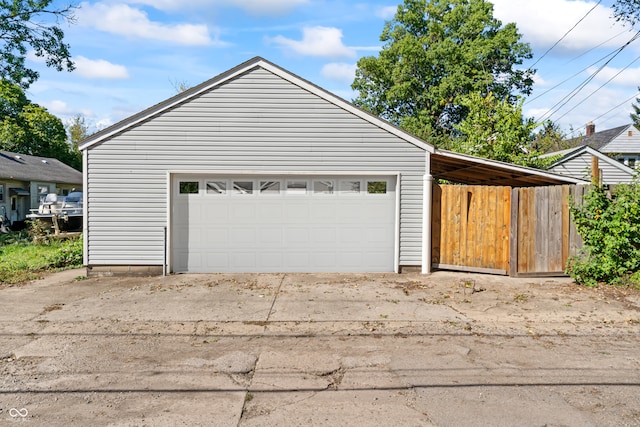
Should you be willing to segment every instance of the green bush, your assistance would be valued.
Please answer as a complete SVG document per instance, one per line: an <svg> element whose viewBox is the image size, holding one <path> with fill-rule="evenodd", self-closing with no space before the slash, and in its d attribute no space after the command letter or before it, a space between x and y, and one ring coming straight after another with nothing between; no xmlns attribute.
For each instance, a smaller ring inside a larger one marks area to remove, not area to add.
<svg viewBox="0 0 640 427"><path fill-rule="evenodd" d="M593 186L585 196L582 205L571 202L571 210L578 233L582 236L584 243L581 253L568 261L567 272L577 283L592 286L602 283L629 285L638 275L640 268L640 184L636 181L628 185L617 185L609 196L602 186Z"/></svg>

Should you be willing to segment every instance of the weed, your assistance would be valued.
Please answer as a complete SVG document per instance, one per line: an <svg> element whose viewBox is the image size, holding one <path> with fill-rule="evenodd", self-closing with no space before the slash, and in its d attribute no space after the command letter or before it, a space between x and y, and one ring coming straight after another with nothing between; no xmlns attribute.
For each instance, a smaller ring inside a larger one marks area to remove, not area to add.
<svg viewBox="0 0 640 427"><path fill-rule="evenodd" d="M75 238L64 241L51 240L46 243L40 241L36 245L26 233L12 233L8 235L3 235L0 241L0 283L12 284L40 278L41 272L69 268L75 268L82 265L82 238Z"/></svg>
<svg viewBox="0 0 640 427"><path fill-rule="evenodd" d="M519 294L515 294L513 299L514 299L515 302L524 303L528 301L529 296L525 294L523 294L517 293Z"/></svg>

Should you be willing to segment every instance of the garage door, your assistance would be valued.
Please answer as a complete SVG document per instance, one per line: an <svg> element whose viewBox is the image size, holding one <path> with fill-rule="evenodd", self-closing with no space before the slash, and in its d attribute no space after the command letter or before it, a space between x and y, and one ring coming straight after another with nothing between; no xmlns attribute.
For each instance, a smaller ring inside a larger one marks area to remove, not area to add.
<svg viewBox="0 0 640 427"><path fill-rule="evenodd" d="M171 221L172 271L180 272L394 272L396 224L396 176L258 176L199 176L177 175L172 178L172 217Z"/></svg>

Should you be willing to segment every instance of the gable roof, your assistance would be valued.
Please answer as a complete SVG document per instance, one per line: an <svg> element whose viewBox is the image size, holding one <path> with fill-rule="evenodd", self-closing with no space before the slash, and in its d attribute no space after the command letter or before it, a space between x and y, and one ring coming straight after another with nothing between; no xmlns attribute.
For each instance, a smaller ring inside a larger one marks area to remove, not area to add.
<svg viewBox="0 0 640 427"><path fill-rule="evenodd" d="M588 146L597 150L600 150L630 127L633 124L627 124L603 131L595 132L588 136L582 136L570 139L569 142L574 143L580 146Z"/></svg>
<svg viewBox="0 0 640 427"><path fill-rule="evenodd" d="M565 163L585 153L587 153L612 166L632 176L635 174L635 170L614 159L599 151L588 146L579 146L574 148L553 153L548 153L544 156L560 155L561 157L548 167L552 168Z"/></svg>
<svg viewBox="0 0 640 427"><path fill-rule="evenodd" d="M0 179L9 179L19 181L39 181L82 185L83 180L82 173L56 159L51 158L27 155L4 151L0 151Z"/></svg>
<svg viewBox="0 0 640 427"><path fill-rule="evenodd" d="M240 75L258 67L266 70L295 85L319 97L412 144L429 152L434 152L434 147L413 135L376 116L361 109L349 102L290 72L260 57L255 57L203 83L164 101L90 136L80 143L80 150L86 150L117 134L125 131L151 118L217 87Z"/></svg>
<svg viewBox="0 0 640 427"><path fill-rule="evenodd" d="M432 173L435 178L449 179L461 183L489 185L501 185L526 186L581 183L585 181L548 172L481 158L440 150L436 150L434 146L388 122L317 86L260 57L256 57L203 83L138 113L89 137L80 143L80 150L88 150L97 145L175 107L190 101L207 92L214 89L239 76L257 68L261 68L372 124L431 154L432 158Z"/></svg>

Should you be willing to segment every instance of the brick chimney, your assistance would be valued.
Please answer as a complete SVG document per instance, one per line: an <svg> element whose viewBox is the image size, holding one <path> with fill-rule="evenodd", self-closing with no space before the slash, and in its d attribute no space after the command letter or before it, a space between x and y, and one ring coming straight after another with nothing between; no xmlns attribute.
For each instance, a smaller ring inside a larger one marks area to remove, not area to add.
<svg viewBox="0 0 640 427"><path fill-rule="evenodd" d="M590 136L595 133L595 124L591 121L587 124L586 129L586 136Z"/></svg>

